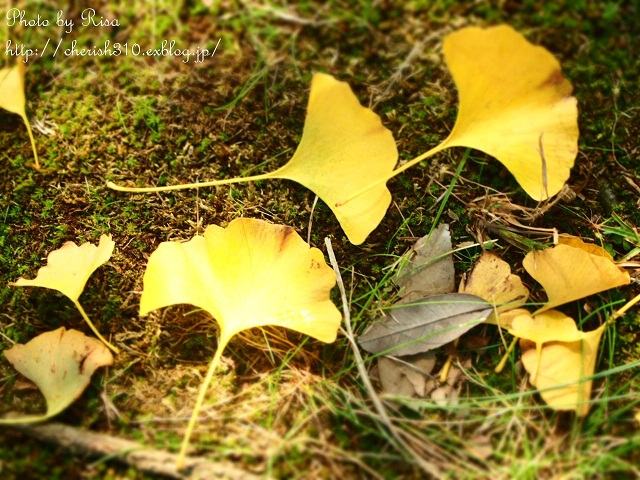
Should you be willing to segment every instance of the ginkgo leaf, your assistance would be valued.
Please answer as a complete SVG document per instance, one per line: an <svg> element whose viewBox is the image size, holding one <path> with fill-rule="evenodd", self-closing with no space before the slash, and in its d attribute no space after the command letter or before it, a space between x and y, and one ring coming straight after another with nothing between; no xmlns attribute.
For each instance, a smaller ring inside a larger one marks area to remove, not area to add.
<svg viewBox="0 0 640 480"><path fill-rule="evenodd" d="M35 286L53 289L62 293L73 301L78 301L88 279L95 270L109 260L113 252L115 244L112 240L110 235L103 234L100 239L98 247L87 242L78 247L74 242L68 241L60 248L51 252L47 258L47 265L39 269L36 278L31 280L20 278L15 282L9 284L13 286Z"/></svg>
<svg viewBox="0 0 640 480"><path fill-rule="evenodd" d="M530 379L531 384L540 390L540 395L547 404L557 410L575 410L579 416L585 416L588 412L592 386L592 380L584 380L594 374L600 340L606 326L604 324L597 329L589 332L585 332L581 340L566 342L550 342L543 345L539 359L535 349L529 349L522 354L522 361L525 368L530 374L537 371L536 379L531 374Z"/></svg>
<svg viewBox="0 0 640 480"><path fill-rule="evenodd" d="M534 342L536 345L537 358L539 363L541 356L544 343L555 341L562 342L575 342L585 338L585 333L578 329L574 319L556 310L549 310L533 316L528 314L521 315L513 319L511 326L508 330L514 336ZM533 381L535 381L538 370L534 367L530 372Z"/></svg>
<svg viewBox="0 0 640 480"><path fill-rule="evenodd" d="M589 253L595 250L587 244L582 248L578 242L572 241L573 246L562 244L541 250L535 250L526 255L523 264L526 271L543 286L549 301L538 311L543 311L593 294L630 283L629 274L623 269L615 265L610 256L596 249L596 253Z"/></svg>
<svg viewBox="0 0 640 480"><path fill-rule="evenodd" d="M544 200L558 193L568 178L577 154L579 132L577 121L577 100L571 96L572 85L563 77L559 63L550 52L527 41L525 37L507 25L488 28L466 27L445 37L443 48L445 61L452 75L459 93L459 109L456 122L449 136L437 146L407 162L379 181L384 182L443 150L452 147L466 147L480 150L498 159L514 176L525 192L535 200ZM342 199L339 205L346 205L374 185L371 184Z"/></svg>
<svg viewBox="0 0 640 480"><path fill-rule="evenodd" d="M458 292L476 295L495 305L498 314L523 306L528 299L529 291L523 284L519 276L512 274L510 266L491 252L484 251L477 261L467 280L461 282Z"/></svg>
<svg viewBox="0 0 640 480"><path fill-rule="evenodd" d="M563 76L559 62L543 47L533 45L508 25L486 28L467 27L451 34L445 39L443 47L445 59L455 81L459 95L459 113L454 128L441 147L465 146L480 150L496 158L510 171L527 194L536 200L543 200L558 193L568 178L577 154L578 129L577 120L577 100L571 96L572 86Z"/></svg>
<svg viewBox="0 0 640 480"><path fill-rule="evenodd" d="M115 244L109 235L102 234L98 246L87 243L78 246L71 241L67 242L60 248L51 252L47 258L47 265L39 269L36 278L31 280L20 278L15 282L9 283L10 286L31 286L42 287L56 290L64 294L73 302L96 335L108 346L117 353L118 349L109 343L97 330L80 304L79 299L87 281L94 271L109 260L113 252Z"/></svg>
<svg viewBox="0 0 640 480"><path fill-rule="evenodd" d="M4 424L33 422L46 420L61 412L80 396L89 383L92 375L98 367L113 365L113 356L103 343L75 330L67 330L63 326L57 330L41 334L24 345L18 344L4 351L5 356L19 372L34 383L44 395L48 409L44 415L5 419L0 420Z"/></svg>
<svg viewBox="0 0 640 480"><path fill-rule="evenodd" d="M336 282L335 273L326 263L320 250L309 247L291 227L276 225L254 219L240 218L230 222L226 229L213 225L208 227L203 236L197 236L185 243L164 242L151 254L143 281L144 285L140 308L142 315L159 308L180 303L192 304L209 312L219 324L218 347L202 386L181 450L182 462L197 414L222 353L232 336L243 330L268 325L281 326L306 334L324 342L334 342L341 320L341 314L330 299L330 291Z"/></svg>
<svg viewBox="0 0 640 480"><path fill-rule="evenodd" d="M108 181L106 186L120 191L137 192L150 192L211 186L276 178L292 180L310 189L331 208L352 244L361 244L382 219L391 201L391 195L384 182L377 184L345 206L337 207L336 203L354 191L373 183L389 174L397 163L398 153L392 133L382 125L380 117L360 104L347 83L338 81L330 75L317 73L313 78L302 139L295 153L288 163L273 172L256 176L173 186L153 188L125 188Z"/></svg>
<svg viewBox="0 0 640 480"><path fill-rule="evenodd" d="M19 61L14 67L0 69L0 107L8 111L19 115L23 120L27 128L33 150L36 168L39 168L39 162L32 131L26 113L26 99L24 91L25 66L23 62Z"/></svg>
<svg viewBox="0 0 640 480"><path fill-rule="evenodd" d="M493 311L493 306L478 296L458 293L428 296L411 304L397 304L385 311L384 317L373 325L363 334L359 336L358 342L366 351L376 354L390 354L396 356L410 355L432 350L456 339L475 326L485 321Z"/></svg>

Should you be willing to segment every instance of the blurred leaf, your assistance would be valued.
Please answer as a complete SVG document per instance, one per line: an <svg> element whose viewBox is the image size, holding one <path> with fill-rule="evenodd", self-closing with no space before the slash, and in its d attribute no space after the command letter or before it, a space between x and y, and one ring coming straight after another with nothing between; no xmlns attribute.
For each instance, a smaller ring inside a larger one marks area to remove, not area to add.
<svg viewBox="0 0 640 480"><path fill-rule="evenodd" d="M8 111L19 115L23 120L27 128L33 151L36 169L39 169L39 162L35 142L26 112L25 81L25 63L19 60L14 67L0 69L0 107Z"/></svg>
<svg viewBox="0 0 640 480"><path fill-rule="evenodd" d="M80 396L89 383L92 375L97 368L113 364L113 356L103 343L95 339L87 337L79 331L66 329L62 327L54 331L41 334L24 345L18 344L4 352L6 357L18 371L38 386L47 401L47 412L43 415L0 420L3 424L34 422L46 420L61 412Z"/></svg>
<svg viewBox="0 0 640 480"><path fill-rule="evenodd" d="M60 248L51 252L47 258L47 265L40 268L35 279L31 280L20 278L15 282L10 282L9 286L32 286L48 288L59 291L70 299L74 304L92 330L101 341L115 352L119 354L119 350L102 336L88 316L79 302L79 298L83 291L86 283L93 272L111 258L115 245L110 236L102 234L98 246L87 243L78 246L71 242L67 242Z"/></svg>
<svg viewBox="0 0 640 480"><path fill-rule="evenodd" d="M548 298L548 303L537 311L540 312L606 290L631 283L629 275L624 269L616 266L611 257L603 248L592 244L586 244L576 237L560 236L560 244L554 247L533 251L526 255L523 264L526 271L543 286Z"/></svg>
<svg viewBox="0 0 640 480"><path fill-rule="evenodd" d="M541 390L540 395L548 405L557 410L575 410L579 416L584 416L588 413L592 386L592 380L583 380L594 374L600 340L606 326L605 323L596 330L584 333L583 339L570 342L550 342L543 345L539 356L534 348L523 352L522 361L525 368L530 374L530 383Z"/></svg>

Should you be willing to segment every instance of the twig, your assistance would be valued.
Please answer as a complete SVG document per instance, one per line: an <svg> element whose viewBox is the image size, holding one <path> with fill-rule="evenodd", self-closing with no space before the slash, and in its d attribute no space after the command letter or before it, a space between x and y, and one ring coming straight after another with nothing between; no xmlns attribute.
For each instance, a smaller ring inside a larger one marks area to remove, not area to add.
<svg viewBox="0 0 640 480"><path fill-rule="evenodd" d="M343 334L346 336L350 343L356 359L356 365L361 378L384 425L389 431L397 444L411 454L422 469L434 478L444 478L436 466L422 458L407 442L403 440L398 430L389 417L383 404L372 385L353 333L346 293L344 285L331 243L329 238L325 236L325 243L331 264L336 275L337 284L340 292L343 309L345 329L341 329Z"/></svg>
<svg viewBox="0 0 640 480"><path fill-rule="evenodd" d="M212 462L205 459L187 459L185 463L185 469L178 471L176 467L176 455L163 450L154 449L136 442L100 433L93 432L59 423L50 423L35 425L13 425L4 427L16 430L36 439L49 443L83 456L87 455L109 459L115 459L141 471L162 475L168 478L175 479L203 480L208 479L243 479L256 480L263 477L242 470L228 463L220 462Z"/></svg>

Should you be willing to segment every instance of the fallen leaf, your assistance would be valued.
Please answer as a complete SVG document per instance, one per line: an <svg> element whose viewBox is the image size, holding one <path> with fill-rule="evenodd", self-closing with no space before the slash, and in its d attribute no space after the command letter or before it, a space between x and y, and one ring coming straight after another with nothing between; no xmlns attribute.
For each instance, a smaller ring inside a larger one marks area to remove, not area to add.
<svg viewBox="0 0 640 480"><path fill-rule="evenodd" d="M383 392L389 395L401 397L410 397L425 398L435 386L435 380L431 375L436 363L436 356L431 352L405 357L402 360L398 359L382 357L378 360L378 373Z"/></svg>
<svg viewBox="0 0 640 480"><path fill-rule="evenodd" d="M432 149L406 162L388 175L358 189L340 201L339 205L347 205L360 195L441 151L453 147L466 147L480 150L498 159L514 176L525 192L535 200L544 200L560 192L568 178L578 152L577 99L571 95L572 86L563 76L558 62L552 54L542 47L533 45L507 24L488 28L466 27L445 37L443 45L444 58L458 89L459 109L455 125L448 137Z"/></svg>
<svg viewBox="0 0 640 480"><path fill-rule="evenodd" d="M20 373L37 385L45 398L48 411L43 415L4 419L0 419L0 423L7 424L43 421L60 413L79 397L90 382L90 378L97 368L113 364L113 357L110 351L98 340L88 337L76 330L67 330L63 327L54 331L41 334L24 345L18 344L4 351L5 356Z"/></svg>
<svg viewBox="0 0 640 480"><path fill-rule="evenodd" d="M98 246L87 243L78 246L71 241L67 242L60 248L51 252L47 258L47 265L39 269L36 278L32 280L21 278L14 282L8 284L12 286L37 286L56 290L62 293L76 303L79 298L88 279L95 270L109 260L113 252L115 244L111 239L111 235L102 235Z"/></svg>
<svg viewBox="0 0 640 480"><path fill-rule="evenodd" d="M540 395L547 404L556 410L575 410L579 416L584 416L588 413L592 386L592 380L583 380L594 374L600 339L604 331L606 323L597 329L590 332L584 332L583 339L571 342L550 342L544 344L539 360L535 349L529 349L522 354L522 361L525 368L530 374L530 383L540 390ZM538 371L535 380L532 373Z"/></svg>
<svg viewBox="0 0 640 480"><path fill-rule="evenodd" d="M391 354L395 356L410 355L434 349L454 340L475 326L485 321L493 311L493 306L481 298L473 295L454 293L427 297L412 304L397 304L385 311L382 319L372 325L358 340L363 349L374 354Z"/></svg>
<svg viewBox="0 0 640 480"><path fill-rule="evenodd" d="M182 466L192 431L209 384L226 346L234 335L246 329L270 325L285 327L308 335L326 343L335 341L342 316L330 299L330 291L336 282L335 272L326 264L322 252L316 248L310 248L291 227L275 225L257 219L239 218L229 223L226 229L214 225L207 228L203 236L197 236L185 243L164 242L151 254L143 279L144 284L139 313L144 315L155 309L182 303L192 304L210 313L219 324L218 347L202 385L182 445L178 467Z"/></svg>
<svg viewBox="0 0 640 480"><path fill-rule="evenodd" d="M156 188L126 188L107 181L108 188L131 192L150 192L202 187L277 178L295 181L312 190L333 212L351 243L361 244L382 219L391 201L391 195L384 182L377 181L388 176L397 162L398 152L392 133L382 125L380 117L360 104L347 83L338 81L330 75L317 73L313 78L302 139L295 153L288 163L275 171L255 176ZM377 183L346 206L336 207L337 202L351 193L372 183Z"/></svg>
<svg viewBox="0 0 640 480"><path fill-rule="evenodd" d="M526 255L523 264L526 271L543 286L549 301L537 312L541 312L572 301L603 291L630 283L629 274L623 269L615 265L609 255L594 254L592 246L581 247L574 241L573 246L562 244L541 250L535 250Z"/></svg>
<svg viewBox="0 0 640 480"><path fill-rule="evenodd" d="M19 61L14 67L0 69L0 107L8 111L19 115L23 120L27 128L33 151L36 168L39 168L39 161L35 144L31 128L26 113L26 99L24 91L25 66L23 62Z"/></svg>
<svg viewBox="0 0 640 480"><path fill-rule="evenodd" d="M313 78L306 119L302 139L293 157L287 164L270 175L274 178L284 178L298 182L316 193L332 210L352 244L361 244L372 230L376 228L384 216L391 201L391 195L385 184L381 183L345 206L336 207L337 202L356 190L389 174L397 163L398 153L392 133L383 126L378 115L360 104L347 83L338 81L326 74L315 74Z"/></svg>
<svg viewBox="0 0 640 480"><path fill-rule="evenodd" d="M410 303L427 296L454 292L455 286L455 270L453 261L451 237L448 224L440 224L431 234L420 238L408 253L404 257L394 283L400 287L399 295L402 299L402 303Z"/></svg>
<svg viewBox="0 0 640 480"><path fill-rule="evenodd" d="M104 338L91 321L79 302L79 298L88 279L95 270L109 260L113 252L115 244L109 235L102 234L98 246L87 243L77 246L72 241L67 242L60 248L51 252L47 258L47 265L39 269L36 278L31 280L20 278L15 282L10 282L9 286L32 286L48 288L59 291L72 301L92 330L101 341L115 352L119 354L119 350Z"/></svg>
<svg viewBox="0 0 640 480"><path fill-rule="evenodd" d="M552 54L542 47L533 45L511 27L502 25L485 29L474 27L465 28L451 34L444 41L443 48L445 60L457 86L459 97L459 113L454 128L440 148L463 146L480 150L496 158L510 171L527 194L536 200L543 200L557 194L568 179L578 151L577 100L571 96L572 85L563 77L559 63Z"/></svg>
<svg viewBox="0 0 640 480"><path fill-rule="evenodd" d="M532 341L536 344L536 350L538 361L540 360L544 343L555 341L567 343L574 342L584 339L586 334L578 329L574 319L556 310L548 310L533 316L529 314L520 315L513 320L509 332L516 337ZM535 367L530 373L534 382L536 378L537 369Z"/></svg>
<svg viewBox="0 0 640 480"><path fill-rule="evenodd" d="M341 314L329 298L329 293L336 281L334 272L325 262L322 252L316 248L310 248L291 227L271 224L257 219L239 218L229 223L226 229L213 225L208 227L203 236L197 236L185 243L163 242L150 257L143 279L144 285L139 312L142 316L153 310L171 305L184 303L198 306L211 314L220 326L220 350L224 347L231 337L246 329L269 325L286 327L311 336L327 343L334 341L341 321Z"/></svg>
<svg viewBox="0 0 640 480"><path fill-rule="evenodd" d="M498 257L492 253L485 251L476 262L467 280L460 283L459 292L478 296L493 304L499 314L523 306L528 299L529 291L523 284L519 276L512 274L510 266Z"/></svg>

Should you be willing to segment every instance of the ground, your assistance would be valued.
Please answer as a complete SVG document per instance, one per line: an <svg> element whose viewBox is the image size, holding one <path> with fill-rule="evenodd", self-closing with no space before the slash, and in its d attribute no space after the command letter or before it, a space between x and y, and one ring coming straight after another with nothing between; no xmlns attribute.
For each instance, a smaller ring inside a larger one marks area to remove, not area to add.
<svg viewBox="0 0 640 480"><path fill-rule="evenodd" d="M199 386L216 346L216 325L209 315L188 306L170 307L140 318L138 310L145 262L161 241L192 238L210 224L223 225L240 215L292 226L305 239L311 222L311 244L323 249L324 237L330 237L347 286L354 329L361 333L390 294L385 269L434 225L437 210L446 202L439 221L451 225L454 244L499 239L498 253L531 288L535 282L522 271L521 259L530 248L530 231L504 232L505 219L511 205L537 208L498 161L473 150L450 195L445 197L465 150L451 148L388 182L394 200L383 221L362 246L350 245L328 207L320 202L312 212L314 194L294 182L278 180L165 193L127 194L106 189L106 180L139 186L176 184L267 172L287 162L301 138L311 77L318 70L348 82L363 105L371 107L394 134L402 162L421 154L446 137L456 119L457 93L442 58L441 45L445 35L465 26L507 23L557 56L579 104L580 149L568 183L576 198L560 200L526 226L555 229L604 245L618 260L640 244L640 177L637 166L640 117L638 6L633 2L448 1L252 2L137 2L129 6L106 0L95 7L98 16L118 20L119 26L82 26L82 1L51 6L29 1L12 2L30 18L51 19L52 26L10 26L1 21L4 38L36 47L63 39L63 47L101 45L107 40L154 49L174 39L178 48L217 48L215 55L199 63L179 57L45 55L28 61L25 87L28 109L42 168L36 171L27 132L19 116L0 111L0 350L61 326L91 333L71 303L55 291L6 286L21 276L32 279L48 254L66 241L96 243L101 234L110 233L117 244L114 257L91 277L80 300L102 333L123 348L113 367L97 373L84 395L56 420L176 452ZM457 356L467 375L458 407L439 408L429 401L407 409L387 400L393 419L413 454L391 442L360 379L351 347L342 334L334 344L325 345L282 330L253 331L233 340L225 353L224 366L210 390L193 443L193 454L230 462L247 471L278 478L424 478L420 457L451 478L604 478L616 471L630 478L638 474L638 371L638 310L634 310L608 327L597 366L592 413L584 420L549 410L538 396L530 394L515 352L503 374L492 373L505 348L493 326L473 330L483 348L459 347ZM0 470L5 478L150 478L147 473L110 461L78 457L5 428L1 431ZM20 390L16 373L4 358L0 362L1 411L41 412L45 406L37 392ZM588 299L595 326L640 290L634 285ZM458 278L469 269L482 250L476 247L455 255ZM59 9L76 24L70 34L53 24Z"/></svg>

